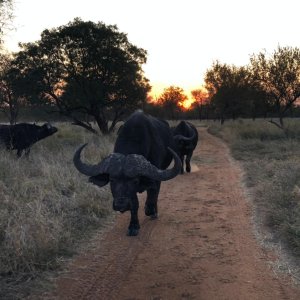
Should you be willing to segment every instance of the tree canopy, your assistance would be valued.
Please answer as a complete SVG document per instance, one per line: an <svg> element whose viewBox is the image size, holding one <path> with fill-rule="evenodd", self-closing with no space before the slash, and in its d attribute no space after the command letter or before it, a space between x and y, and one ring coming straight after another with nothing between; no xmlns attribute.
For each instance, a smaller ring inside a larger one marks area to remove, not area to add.
<svg viewBox="0 0 300 300"><path fill-rule="evenodd" d="M165 111L166 118L170 118L175 119L177 114L180 110L180 107L182 107L185 100L187 100L187 96L184 94L184 90L182 88L175 86L171 86L169 87L164 89L163 93L158 97L157 102L159 106L160 104Z"/></svg>
<svg viewBox="0 0 300 300"><path fill-rule="evenodd" d="M233 65L223 64L217 61L215 61L209 71L208 69L205 75L205 86L208 92L211 106L222 122L226 119L230 117L234 119L238 117L242 117L251 113L255 115L259 104L264 103L264 96L259 87L255 83L248 67L238 67Z"/></svg>
<svg viewBox="0 0 300 300"><path fill-rule="evenodd" d="M15 124L17 120L18 115L20 106L20 102L23 101L22 96L17 94L18 89L14 86L15 78L12 73L11 65L12 59L11 55L4 53L0 53L0 111L3 112L8 119L11 124Z"/></svg>
<svg viewBox="0 0 300 300"><path fill-rule="evenodd" d="M256 55L252 55L250 59L254 79L266 93L268 97L269 104L274 107L280 121L280 123L276 125L283 128L283 119L286 114L300 97L300 52L299 48L283 47L278 46L278 47L270 56L264 51Z"/></svg>
<svg viewBox="0 0 300 300"><path fill-rule="evenodd" d="M96 122L101 132L105 134L111 131L124 114L137 108L145 101L150 87L141 66L147 62L147 52L129 42L126 34L119 32L117 26L101 23L85 22L78 18L64 26L43 31L40 40L34 43L21 44L22 50L15 56L14 67L20 71L20 82L27 96L38 95L40 99L56 106L61 114L65 115L72 119L74 124L82 126L93 131L90 119ZM113 119L109 127L109 118Z"/></svg>
<svg viewBox="0 0 300 300"><path fill-rule="evenodd" d="M0 0L0 44L2 44L3 38L5 31L10 29L12 24L13 14L13 0Z"/></svg>
<svg viewBox="0 0 300 300"><path fill-rule="evenodd" d="M203 109L204 105L207 105L209 99L208 94L208 93L205 88L201 88L193 90L191 92L194 101L192 105L198 112L198 116L199 120L202 120L203 116Z"/></svg>

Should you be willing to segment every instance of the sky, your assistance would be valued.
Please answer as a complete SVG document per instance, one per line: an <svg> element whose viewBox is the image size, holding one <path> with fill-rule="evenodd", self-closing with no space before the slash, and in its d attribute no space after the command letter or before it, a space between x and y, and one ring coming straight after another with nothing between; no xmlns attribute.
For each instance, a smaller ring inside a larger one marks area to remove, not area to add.
<svg viewBox="0 0 300 300"><path fill-rule="evenodd" d="M10 51L18 51L18 42L33 42L40 39L40 35L43 30L65 25L76 17L80 17L84 21L103 22L107 25L117 25L120 32L126 33L130 42L140 48L147 50L148 54L147 62L144 66L145 76L149 79L152 86L152 94L155 98L162 93L164 88L171 86L177 86L183 88L188 95L191 90L202 87L205 73L212 65L214 61L218 60L223 63L239 66L248 64L250 55L258 53L265 50L271 54L278 46L300 47L300 23L299 18L300 0L172 0L86 0L82 1L72 0L14 0L14 25L16 29L8 33L5 40L6 46Z"/></svg>

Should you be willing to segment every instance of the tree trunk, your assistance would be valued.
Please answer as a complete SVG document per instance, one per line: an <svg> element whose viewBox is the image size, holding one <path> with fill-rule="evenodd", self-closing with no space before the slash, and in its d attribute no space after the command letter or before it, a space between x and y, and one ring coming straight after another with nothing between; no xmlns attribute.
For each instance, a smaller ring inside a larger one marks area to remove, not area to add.
<svg viewBox="0 0 300 300"><path fill-rule="evenodd" d="M276 122L271 119L269 122L272 124L273 124L277 127L283 130L284 130L283 124L282 122L282 126L280 122L280 124Z"/></svg>
<svg viewBox="0 0 300 300"><path fill-rule="evenodd" d="M18 109L12 106L11 108L10 106L10 120L9 120L11 125L12 125L16 124L17 120L18 113Z"/></svg>
<svg viewBox="0 0 300 300"><path fill-rule="evenodd" d="M202 121L202 103L198 106L199 120L200 121Z"/></svg>
<svg viewBox="0 0 300 300"><path fill-rule="evenodd" d="M284 116L280 115L279 120L281 127L284 128L284 124L283 117Z"/></svg>
<svg viewBox="0 0 300 300"><path fill-rule="evenodd" d="M82 127L95 134L99 134L98 133L94 128L93 129L91 125L83 122L75 118L73 118L73 120L72 124L78 126Z"/></svg>
<svg viewBox="0 0 300 300"><path fill-rule="evenodd" d="M94 116L97 124L102 134L106 135L109 134L108 122L105 118L105 117L98 115L99 116Z"/></svg>
<svg viewBox="0 0 300 300"><path fill-rule="evenodd" d="M109 128L109 133L113 132L116 125L120 120L121 122L121 118L124 114L124 111L120 110L121 111L115 111L115 114L113 119L111 123L111 126Z"/></svg>

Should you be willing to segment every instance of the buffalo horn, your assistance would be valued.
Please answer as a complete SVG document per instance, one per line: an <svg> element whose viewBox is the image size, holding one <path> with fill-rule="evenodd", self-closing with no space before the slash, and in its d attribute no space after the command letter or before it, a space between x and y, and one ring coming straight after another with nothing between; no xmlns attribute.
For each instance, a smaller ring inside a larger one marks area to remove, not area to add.
<svg viewBox="0 0 300 300"><path fill-rule="evenodd" d="M76 150L76 151L73 157L73 162L78 171L85 175L90 176L95 176L106 173L111 173L114 166L115 165L120 166L120 164L114 162L120 161L119 160L123 159L124 156L120 154L115 153L111 154L99 163L95 165L86 164L82 162L80 157L82 151L84 147L86 147L87 143L82 145ZM117 172L121 170L113 170Z"/></svg>
<svg viewBox="0 0 300 300"><path fill-rule="evenodd" d="M186 142L191 142L195 139L196 135L195 131L193 129L193 135L191 137L187 137L183 135L177 134L179 135L174 135L173 139L174 137L175 141L176 139L178 140L182 140Z"/></svg>
<svg viewBox="0 0 300 300"><path fill-rule="evenodd" d="M126 167L124 168L127 176L131 177L140 176L144 176L151 179L159 181L165 181L173 178L178 175L181 170L181 161L177 154L170 148L168 146L168 150L172 153L174 160L174 164L173 168L165 170L158 169L157 167L152 164L141 155L131 154L126 157Z"/></svg>

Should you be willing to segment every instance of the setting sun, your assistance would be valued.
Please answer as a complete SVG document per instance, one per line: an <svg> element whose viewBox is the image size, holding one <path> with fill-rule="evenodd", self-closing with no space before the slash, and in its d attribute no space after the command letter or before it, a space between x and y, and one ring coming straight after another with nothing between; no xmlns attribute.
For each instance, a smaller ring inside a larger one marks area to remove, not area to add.
<svg viewBox="0 0 300 300"><path fill-rule="evenodd" d="M184 110L189 110L194 102L195 102L195 99L193 95L192 96L192 91L197 91L203 89L199 84L198 88L197 86L184 86L183 84L183 89L182 87L183 92L186 97L187 98L183 101L179 101L178 104L179 107ZM149 92L150 102L154 103L158 101L159 98L163 93L166 89L166 87L158 83L153 83L155 84L152 88L150 94Z"/></svg>
<svg viewBox="0 0 300 300"><path fill-rule="evenodd" d="M179 106L180 106L184 109L189 110L194 102L196 101L192 99L188 99L183 102L179 102Z"/></svg>

